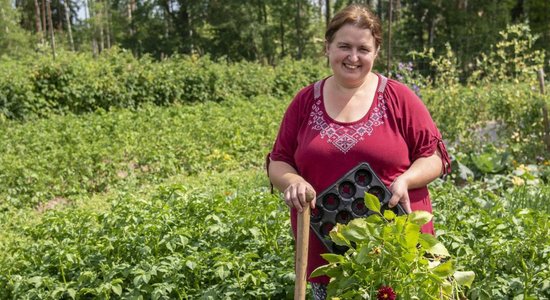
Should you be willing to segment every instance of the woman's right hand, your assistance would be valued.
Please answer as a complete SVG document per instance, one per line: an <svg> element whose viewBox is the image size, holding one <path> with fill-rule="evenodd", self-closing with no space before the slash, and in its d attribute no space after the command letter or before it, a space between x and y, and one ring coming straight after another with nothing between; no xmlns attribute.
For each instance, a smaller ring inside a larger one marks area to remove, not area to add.
<svg viewBox="0 0 550 300"><path fill-rule="evenodd" d="M284 198L286 205L290 208L294 208L300 213L304 210L302 209L308 205L315 209L316 195L315 191L313 188L308 182L304 181L300 181L295 183L290 184L284 191Z"/></svg>

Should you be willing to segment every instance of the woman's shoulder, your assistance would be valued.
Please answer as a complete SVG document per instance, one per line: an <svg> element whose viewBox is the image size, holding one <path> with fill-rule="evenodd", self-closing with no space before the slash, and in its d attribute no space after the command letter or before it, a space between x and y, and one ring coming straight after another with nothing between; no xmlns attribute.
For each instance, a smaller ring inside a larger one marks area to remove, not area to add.
<svg viewBox="0 0 550 300"><path fill-rule="evenodd" d="M300 89L296 96L297 97L309 96L313 96L313 98L319 98L322 91L322 90L324 83L328 77L326 77L314 82L313 82L306 86Z"/></svg>
<svg viewBox="0 0 550 300"><path fill-rule="evenodd" d="M326 78L319 80L301 88L295 95L290 105L293 106L303 108L309 107L316 99L320 98L322 91L322 87L324 82Z"/></svg>

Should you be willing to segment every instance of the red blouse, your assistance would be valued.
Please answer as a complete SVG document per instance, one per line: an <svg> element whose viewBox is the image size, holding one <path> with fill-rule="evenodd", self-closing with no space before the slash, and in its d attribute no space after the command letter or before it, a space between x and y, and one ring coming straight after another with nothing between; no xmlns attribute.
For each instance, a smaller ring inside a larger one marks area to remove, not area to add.
<svg viewBox="0 0 550 300"><path fill-rule="evenodd" d="M371 107L364 117L355 122L345 123L334 120L326 113L322 91L326 78L301 90L292 101L285 114L269 159L273 161L283 161L294 167L301 176L312 185L318 195L355 166L362 162L368 162L373 169L386 186L390 185L396 177L405 172L417 158L431 156L438 148L443 157L442 163L446 175L450 170L450 162L440 134L427 109L420 99L404 84L378 75L378 86ZM318 267L327 263L320 255L328 251L315 234L310 234L307 276ZM427 186L409 191L412 210L432 211L431 203ZM296 236L297 212L292 208L291 213L292 230ZM422 226L422 232L434 234L433 222ZM328 283L329 277L310 278L311 282Z"/></svg>

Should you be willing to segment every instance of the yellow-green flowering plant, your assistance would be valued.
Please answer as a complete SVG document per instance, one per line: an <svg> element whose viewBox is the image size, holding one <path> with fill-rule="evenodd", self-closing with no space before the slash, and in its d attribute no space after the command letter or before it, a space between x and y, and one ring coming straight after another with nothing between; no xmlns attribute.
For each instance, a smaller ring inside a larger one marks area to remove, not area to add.
<svg viewBox="0 0 550 300"><path fill-rule="evenodd" d="M432 214L425 211L415 211L408 215L397 216L390 210L381 211L379 200L366 192L365 199L366 206L376 213L368 217L355 219L345 225L339 224L330 232L330 237L334 243L349 248L344 255L327 253L322 255L329 264L320 267L313 272L311 278L327 274L331 279L327 289L328 299L375 299L391 294L382 291L391 291L396 299L459 299L464 297L463 288L470 287L474 279L474 271L458 271L445 246L432 235L421 233L420 228L431 220Z"/></svg>

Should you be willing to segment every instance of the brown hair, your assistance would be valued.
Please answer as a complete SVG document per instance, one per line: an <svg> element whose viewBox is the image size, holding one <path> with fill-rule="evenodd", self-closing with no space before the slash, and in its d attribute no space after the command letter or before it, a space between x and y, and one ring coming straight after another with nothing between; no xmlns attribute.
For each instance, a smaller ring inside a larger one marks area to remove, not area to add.
<svg viewBox="0 0 550 300"><path fill-rule="evenodd" d="M349 24L364 29L370 29L375 40L376 47L380 47L382 40L382 29L379 18L365 6L355 4L351 4L340 11L333 17L327 27L325 34L325 38L326 42L330 43L333 41L335 33L342 27L347 24Z"/></svg>

